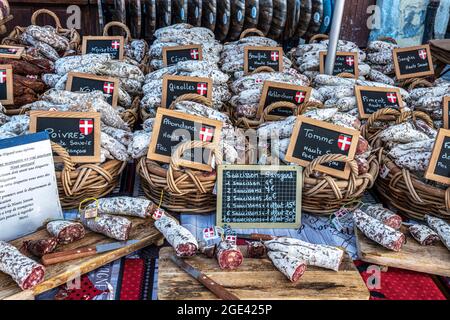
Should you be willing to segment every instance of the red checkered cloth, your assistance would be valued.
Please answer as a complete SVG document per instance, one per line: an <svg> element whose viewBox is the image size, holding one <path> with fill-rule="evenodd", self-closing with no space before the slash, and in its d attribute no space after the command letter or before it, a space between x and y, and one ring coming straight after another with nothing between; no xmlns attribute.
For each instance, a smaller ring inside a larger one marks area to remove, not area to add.
<svg viewBox="0 0 450 320"><path fill-rule="evenodd" d="M446 300L446 298L435 283L430 275L426 274L397 268L389 267L386 272L381 272L380 281L381 279L380 289L374 289L370 290L370 299L373 300ZM372 264L365 263L360 261L354 261L354 262L366 284L369 277L373 276L373 272L367 272L367 268Z"/></svg>

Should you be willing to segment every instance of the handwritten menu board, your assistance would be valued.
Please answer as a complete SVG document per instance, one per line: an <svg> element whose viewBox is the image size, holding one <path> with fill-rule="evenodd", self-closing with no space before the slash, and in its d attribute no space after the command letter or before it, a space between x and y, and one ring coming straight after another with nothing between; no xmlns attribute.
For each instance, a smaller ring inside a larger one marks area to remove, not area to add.
<svg viewBox="0 0 450 320"><path fill-rule="evenodd" d="M10 65L0 65L0 103L4 104L5 105L9 105L14 103L13 88L13 81L12 66Z"/></svg>
<svg viewBox="0 0 450 320"><path fill-rule="evenodd" d="M367 119L370 115L383 108L390 108L402 110L403 106L402 98L400 93L400 89L396 88L384 88L380 87L360 86L355 86L355 95L357 100L357 104L360 116L363 119Z"/></svg>
<svg viewBox="0 0 450 320"><path fill-rule="evenodd" d="M92 53L99 54L104 53L108 53L116 60L122 60L124 55L124 36L84 36L82 42L82 54Z"/></svg>
<svg viewBox="0 0 450 320"><path fill-rule="evenodd" d="M0 57L3 58L16 59L20 59L25 49L24 47L13 46L5 45L0 45Z"/></svg>
<svg viewBox="0 0 450 320"><path fill-rule="evenodd" d="M47 111L30 111L30 132L40 132L44 131L49 134L50 140L65 148L75 163L95 163L100 162L100 113L96 112L69 112ZM55 161L61 162L60 157L55 157Z"/></svg>
<svg viewBox="0 0 450 320"><path fill-rule="evenodd" d="M292 85L285 83L276 82L270 81L265 81L263 88L260 102L257 114L258 117L260 117L266 107L273 103L281 101L285 101L290 102L295 104L299 107L304 103L308 102L311 92L311 88L307 87ZM272 116L287 117L293 115L292 109L288 108L279 108L267 113Z"/></svg>
<svg viewBox="0 0 450 320"><path fill-rule="evenodd" d="M333 71L333 75L337 75L343 73L347 73L352 74L355 78L359 78L358 59L358 53L354 52L337 52ZM319 58L320 72L322 75L325 71L325 63L327 54L328 53L324 51L319 53Z"/></svg>
<svg viewBox="0 0 450 320"><path fill-rule="evenodd" d="M162 54L164 65L168 66L176 64L179 62L192 60L197 61L202 60L202 45L186 45L188 46L183 46L163 47Z"/></svg>
<svg viewBox="0 0 450 320"><path fill-rule="evenodd" d="M66 90L74 92L89 92L97 90L103 92L106 98L108 103L115 107L117 106L118 97L119 89L119 79L110 77L98 76L84 73L70 72L66 83Z"/></svg>
<svg viewBox="0 0 450 320"><path fill-rule="evenodd" d="M222 122L201 117L189 115L185 113L162 108L158 108L154 123L151 139L147 156L148 159L169 163L174 150L182 143L188 141L203 141L218 144L220 140ZM203 148L198 148L185 152L180 162L182 166L193 168L206 171L212 171L211 162L211 150L206 150Z"/></svg>
<svg viewBox="0 0 450 320"><path fill-rule="evenodd" d="M271 166L249 165L219 165L217 179L217 217L216 222L219 226L225 224L239 228L298 228L301 224L301 211L302 169L298 166Z"/></svg>
<svg viewBox="0 0 450 320"><path fill-rule="evenodd" d="M359 136L358 131L327 123L302 116L298 116L286 155L286 160L306 167L310 162L320 156L328 154L341 154L353 159L355 154ZM350 168L343 162L338 162L334 161L327 164L318 165L316 170L344 179L348 179L350 172Z"/></svg>
<svg viewBox="0 0 450 320"><path fill-rule="evenodd" d="M429 165L425 173L425 179L433 180L450 186L450 130L446 129L440 129L437 136L435 144L433 149L432 154Z"/></svg>
<svg viewBox="0 0 450 320"><path fill-rule="evenodd" d="M163 78L161 106L168 109L172 102L180 96L185 94L192 93L198 94L205 97L211 102L212 96L212 80L208 78L166 75Z"/></svg>
<svg viewBox="0 0 450 320"><path fill-rule="evenodd" d="M269 67L276 71L283 71L283 49L280 47L263 47L249 46L244 48L244 72L247 74L255 70L260 67Z"/></svg>
<svg viewBox="0 0 450 320"><path fill-rule="evenodd" d="M449 129L449 123L450 113L449 115L450 109L450 96L445 96L443 100L443 124L445 129Z"/></svg>
<svg viewBox="0 0 450 320"><path fill-rule="evenodd" d="M403 48L398 48L393 50L393 57L396 77L400 80L417 77L420 77L434 75L434 68L430 49L430 45L422 45L418 46Z"/></svg>

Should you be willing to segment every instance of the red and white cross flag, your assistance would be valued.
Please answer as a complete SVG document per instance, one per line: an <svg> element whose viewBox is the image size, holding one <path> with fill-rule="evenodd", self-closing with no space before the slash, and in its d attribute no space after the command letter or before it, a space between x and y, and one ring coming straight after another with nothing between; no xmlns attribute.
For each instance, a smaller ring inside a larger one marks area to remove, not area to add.
<svg viewBox="0 0 450 320"><path fill-rule="evenodd" d="M161 218L164 212L162 209L158 208L153 212L152 218L155 220L157 220Z"/></svg>
<svg viewBox="0 0 450 320"><path fill-rule="evenodd" d="M206 83L198 83L197 86L197 93L204 96L206 95L208 90L207 85Z"/></svg>
<svg viewBox="0 0 450 320"><path fill-rule="evenodd" d="M199 54L198 49L191 49L190 52L191 58L194 60L198 60Z"/></svg>
<svg viewBox="0 0 450 320"><path fill-rule="evenodd" d="M295 100L298 103L303 103L305 99L305 93L303 91L299 91L296 93Z"/></svg>
<svg viewBox="0 0 450 320"><path fill-rule="evenodd" d="M120 45L120 42L116 40L114 40L111 45L113 49L117 49L115 50L119 49Z"/></svg>
<svg viewBox="0 0 450 320"><path fill-rule="evenodd" d="M237 239L236 235L226 235L225 240L231 243L237 244L236 243Z"/></svg>
<svg viewBox="0 0 450 320"><path fill-rule="evenodd" d="M353 66L354 62L354 58L351 56L346 57L346 61L345 59L347 65L352 66Z"/></svg>
<svg viewBox="0 0 450 320"><path fill-rule="evenodd" d="M80 132L84 135L88 135L92 133L93 131L94 125L94 121L91 119L80 119L79 122L79 128Z"/></svg>
<svg viewBox="0 0 450 320"><path fill-rule="evenodd" d="M397 101L397 95L394 93L387 93L387 100L391 103L396 103Z"/></svg>
<svg viewBox="0 0 450 320"><path fill-rule="evenodd" d="M278 51L272 51L271 54L271 60L274 61L278 61L279 59L279 55Z"/></svg>
<svg viewBox="0 0 450 320"><path fill-rule="evenodd" d="M338 147L343 151L348 151L351 145L352 138L349 136L344 135L340 135L338 139Z"/></svg>
<svg viewBox="0 0 450 320"><path fill-rule="evenodd" d="M4 70L0 70L0 83L5 83L7 79L7 77L6 70L2 69Z"/></svg>
<svg viewBox="0 0 450 320"><path fill-rule="evenodd" d="M201 141L208 142L212 141L213 135L213 129L211 128L202 127L200 130L199 137Z"/></svg>
<svg viewBox="0 0 450 320"><path fill-rule="evenodd" d="M427 51L424 49L420 49L418 55L419 53L419 57L423 60L427 59Z"/></svg>
<svg viewBox="0 0 450 320"><path fill-rule="evenodd" d="M110 82L104 82L103 88L104 92L105 93L110 94L114 92L114 84Z"/></svg>
<svg viewBox="0 0 450 320"><path fill-rule="evenodd" d="M203 229L203 236L204 240L210 240L216 238L217 238L217 234L215 228L216 227L208 227Z"/></svg>

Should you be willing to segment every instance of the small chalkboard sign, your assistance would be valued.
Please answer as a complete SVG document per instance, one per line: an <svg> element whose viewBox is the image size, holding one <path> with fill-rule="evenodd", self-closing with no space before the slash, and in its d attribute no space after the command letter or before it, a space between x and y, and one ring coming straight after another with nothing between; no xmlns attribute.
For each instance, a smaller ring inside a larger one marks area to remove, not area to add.
<svg viewBox="0 0 450 320"><path fill-rule="evenodd" d="M124 55L124 36L83 36L82 45L82 54L92 53L99 54L104 53L108 53L116 60L122 60Z"/></svg>
<svg viewBox="0 0 450 320"><path fill-rule="evenodd" d="M437 136L433 149L429 165L425 173L425 178L431 180L439 182L450 186L450 130L444 129L440 129Z"/></svg>
<svg viewBox="0 0 450 320"><path fill-rule="evenodd" d="M429 45L422 45L420 46L409 47L403 48L398 48L393 50L393 58L396 76L399 81L404 79L434 75L434 67L433 65L430 47Z"/></svg>
<svg viewBox="0 0 450 320"><path fill-rule="evenodd" d="M5 45L0 45L0 57L3 58L16 59L20 59L25 49L24 47L15 46Z"/></svg>
<svg viewBox="0 0 450 320"><path fill-rule="evenodd" d="M221 226L226 224L232 227L241 228L299 228L301 224L302 175L302 168L298 166L277 166L255 165L221 165L218 167L217 180L217 214L216 223Z"/></svg>
<svg viewBox="0 0 450 320"><path fill-rule="evenodd" d="M359 78L358 59L358 53L354 52L337 52L333 71L333 75L337 75L343 73L347 73L352 74L355 78ZM320 73L324 75L325 69L325 63L327 52L322 51L319 53L320 57L319 61L320 69Z"/></svg>
<svg viewBox="0 0 450 320"><path fill-rule="evenodd" d="M110 77L102 76L98 76L86 73L70 72L66 83L66 90L74 92L90 92L96 90L103 92L106 98L108 103L114 107L118 106L117 105L119 90L119 79Z"/></svg>
<svg viewBox="0 0 450 320"><path fill-rule="evenodd" d="M328 154L342 154L353 160L355 155L359 137L358 131L316 120L302 116L298 116L286 155L286 160L306 167L310 162L319 157ZM335 161L328 164L317 165L317 170L344 179L348 179L350 172L350 168L343 162L337 162Z"/></svg>
<svg viewBox="0 0 450 320"><path fill-rule="evenodd" d="M69 112L47 111L30 111L30 132L34 133L37 132L45 131L49 134L50 140L64 147L75 163L96 163L100 162L100 137L101 133L100 124L100 113L96 112ZM60 162L62 161L60 157L55 157L55 161Z"/></svg>
<svg viewBox="0 0 450 320"><path fill-rule="evenodd" d="M255 70L260 67L269 67L276 71L283 71L283 49L280 47L263 47L249 46L244 48L244 69L245 75Z"/></svg>
<svg viewBox="0 0 450 320"><path fill-rule="evenodd" d="M449 115L450 109L450 96L445 96L443 100L443 125L444 129L450 129L449 125L450 113Z"/></svg>
<svg viewBox="0 0 450 320"><path fill-rule="evenodd" d="M285 101L293 103L300 107L304 103L308 102L311 92L311 88L284 83L269 81L265 81L264 84L257 114L258 118L261 116L265 108L271 104L277 102L281 101ZM278 108L268 113L272 116L285 117L292 116L293 114L292 109L288 108Z"/></svg>
<svg viewBox="0 0 450 320"><path fill-rule="evenodd" d="M396 88L373 87L367 86L355 86L355 94L357 101L358 108L361 119L366 119L370 117L370 115L383 108L391 108L395 109L402 110L404 105L401 96L400 89Z"/></svg>
<svg viewBox="0 0 450 320"><path fill-rule="evenodd" d="M162 108L158 108L154 123L151 139L147 156L148 159L169 163L174 150L182 143L188 141L200 141L209 142L215 145L219 143L221 134L222 122L201 117L190 115L182 112ZM211 163L212 159L211 154L211 150L203 148L197 148L189 152L185 152L183 159L179 160L182 166L205 171L212 171Z"/></svg>
<svg viewBox="0 0 450 320"><path fill-rule="evenodd" d="M205 97L211 102L212 96L212 80L208 78L194 77L181 76L167 75L163 76L163 82L161 104L162 108L168 108L173 101L178 97L185 94L192 93L198 94Z"/></svg>
<svg viewBox="0 0 450 320"><path fill-rule="evenodd" d="M14 103L13 88L13 79L12 66L10 65L0 65L0 103L4 104L5 105L10 105Z"/></svg>
<svg viewBox="0 0 450 320"><path fill-rule="evenodd" d="M202 45L185 45L187 46L182 46L164 47L162 53L163 61L165 66L168 66L176 64L179 62L192 60L197 61L202 60Z"/></svg>

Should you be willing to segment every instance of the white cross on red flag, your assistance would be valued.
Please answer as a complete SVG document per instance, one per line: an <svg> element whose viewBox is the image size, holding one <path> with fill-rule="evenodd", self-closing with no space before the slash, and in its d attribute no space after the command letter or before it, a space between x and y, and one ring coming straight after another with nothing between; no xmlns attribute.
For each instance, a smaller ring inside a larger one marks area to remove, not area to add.
<svg viewBox="0 0 450 320"><path fill-rule="evenodd" d="M344 151L348 151L351 145L352 138L349 136L344 135L340 135L338 139L338 146L340 150Z"/></svg>
<svg viewBox="0 0 450 320"><path fill-rule="evenodd" d="M104 82L103 88L104 92L105 93L110 94L114 92L114 84L110 82Z"/></svg>
<svg viewBox="0 0 450 320"><path fill-rule="evenodd" d="M303 103L305 99L305 93L301 91L299 91L296 93L295 100L298 103Z"/></svg>
<svg viewBox="0 0 450 320"><path fill-rule="evenodd" d="M163 214L163 210L159 208L157 208L154 212L152 216L153 219L156 220L160 219L161 218Z"/></svg>
<svg viewBox="0 0 450 320"><path fill-rule="evenodd" d="M213 129L211 128L202 127L199 134L199 137L201 141L208 142L212 141L213 135Z"/></svg>
<svg viewBox="0 0 450 320"><path fill-rule="evenodd" d="M276 51L272 51L271 54L271 60L274 61L278 61L279 59L279 53Z"/></svg>
<svg viewBox="0 0 450 320"><path fill-rule="evenodd" d="M215 227L208 227L203 229L203 237L206 241L207 240L213 239L217 237Z"/></svg>
<svg viewBox="0 0 450 320"><path fill-rule="evenodd" d="M425 49L420 49L419 52L419 57L424 60L427 58L427 53Z"/></svg>
<svg viewBox="0 0 450 320"><path fill-rule="evenodd" d="M94 121L91 119L80 119L79 122L79 128L80 132L84 135L88 135L92 133L94 126Z"/></svg>
<svg viewBox="0 0 450 320"><path fill-rule="evenodd" d="M191 58L195 60L199 60L198 59L199 54L198 49L191 49L190 52Z"/></svg>
<svg viewBox="0 0 450 320"><path fill-rule="evenodd" d="M197 86L197 93L204 96L205 95L207 94L207 84L205 83L198 83Z"/></svg>
<svg viewBox="0 0 450 320"><path fill-rule="evenodd" d="M120 45L120 42L116 40L114 40L111 45L113 49L117 49L115 50L119 49Z"/></svg>
<svg viewBox="0 0 450 320"><path fill-rule="evenodd" d="M397 101L397 97L395 93L388 93L387 96L387 100L391 103L396 103Z"/></svg>
<svg viewBox="0 0 450 320"><path fill-rule="evenodd" d="M352 56L348 56L347 58L346 56L346 64L350 66L353 66L354 62L354 58Z"/></svg>
<svg viewBox="0 0 450 320"><path fill-rule="evenodd" d="M0 83L5 83L7 78L6 70L2 69L4 70L0 70Z"/></svg>
<svg viewBox="0 0 450 320"><path fill-rule="evenodd" d="M235 244L237 240L237 239L236 235L226 235L225 240L227 241Z"/></svg>

